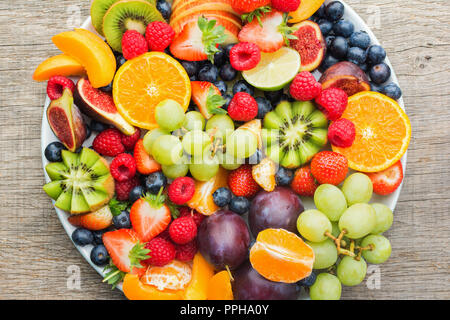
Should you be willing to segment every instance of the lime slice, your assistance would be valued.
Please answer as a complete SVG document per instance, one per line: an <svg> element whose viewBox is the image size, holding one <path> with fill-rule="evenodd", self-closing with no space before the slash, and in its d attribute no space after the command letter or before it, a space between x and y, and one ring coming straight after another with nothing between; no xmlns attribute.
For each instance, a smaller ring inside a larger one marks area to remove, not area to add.
<svg viewBox="0 0 450 320"><path fill-rule="evenodd" d="M297 51L286 47L284 47L273 53L261 53L261 61L255 68L244 72L242 74L244 78L248 83L261 90L266 91L276 91L281 89L291 82L298 73L301 66L301 57Z"/></svg>

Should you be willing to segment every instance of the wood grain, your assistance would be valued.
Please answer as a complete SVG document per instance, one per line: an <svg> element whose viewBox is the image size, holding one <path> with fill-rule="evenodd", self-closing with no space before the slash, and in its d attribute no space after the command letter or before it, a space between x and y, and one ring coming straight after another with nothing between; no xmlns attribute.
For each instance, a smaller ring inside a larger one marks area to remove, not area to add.
<svg viewBox="0 0 450 320"><path fill-rule="evenodd" d="M45 85L31 81L32 70L44 59L58 52L51 43L51 36L64 30L75 27L89 15L89 2L69 0L2 0L0 4L0 158L0 272L3 276L0 282L0 299L123 299L123 295L101 283L101 278L81 257L60 225L49 199L42 191L43 177L40 147L40 137ZM381 266L381 285L379 290L370 290L364 285L343 289L343 299L450 299L450 256L448 246L450 230L450 165L450 76L450 35L449 31L450 11L447 0L397 0L368 0L362 1L348 0L349 4L367 21L375 21L373 12L380 11L380 25L372 29L385 47L398 75L404 94L407 111L413 125L413 136L408 156L407 174L403 191L395 213L395 223L388 235L392 242L393 252L391 259ZM67 290L67 267L77 265L81 273L81 290Z"/></svg>

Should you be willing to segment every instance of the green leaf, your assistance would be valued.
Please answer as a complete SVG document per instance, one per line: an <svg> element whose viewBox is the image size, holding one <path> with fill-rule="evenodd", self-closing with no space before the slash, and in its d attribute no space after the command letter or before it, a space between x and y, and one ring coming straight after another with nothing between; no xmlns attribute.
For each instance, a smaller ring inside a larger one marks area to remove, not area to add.
<svg viewBox="0 0 450 320"><path fill-rule="evenodd" d="M284 12L283 17L283 22L278 28L278 30L283 36L286 46L290 47L290 40L296 40L299 38L298 37L292 34L294 32L298 30L297 28L288 26L288 21L290 18L288 14Z"/></svg>
<svg viewBox="0 0 450 320"><path fill-rule="evenodd" d="M130 206L128 202L119 201L115 196L109 203L109 205L111 212L114 215L112 216L117 216L119 215Z"/></svg>
<svg viewBox="0 0 450 320"><path fill-rule="evenodd" d="M272 10L273 9L269 6L263 6L265 7L261 7L249 13L247 13L241 16L241 19L245 22L251 23L254 19L255 17L258 21L260 26L263 27L263 25L261 19L265 14L271 12Z"/></svg>
<svg viewBox="0 0 450 320"><path fill-rule="evenodd" d="M209 88L208 95L206 103L206 107L209 113L212 114L227 114L227 111L221 108L226 102L226 100L220 95L216 94L216 93L212 85Z"/></svg>
<svg viewBox="0 0 450 320"><path fill-rule="evenodd" d="M157 209L161 208L164 203L166 199L165 195L162 195L162 193L164 189L165 188L161 187L159 193L156 195L155 195L148 193L144 196L144 198L152 207Z"/></svg>
<svg viewBox="0 0 450 320"><path fill-rule="evenodd" d="M227 38L224 27L220 25L216 26L217 20L209 20L202 15L198 20L198 26L202 33L202 42L204 47L204 51L210 61L214 62L214 54L220 51L216 46L225 42Z"/></svg>
<svg viewBox="0 0 450 320"><path fill-rule="evenodd" d="M145 248L145 243L141 244L139 241L131 250L129 253L130 265L130 269L133 269L133 267L140 268L145 267L141 265L141 261L150 258L149 254L150 250Z"/></svg>
<svg viewBox="0 0 450 320"><path fill-rule="evenodd" d="M107 272L104 276L103 282L107 282L110 285L112 285L112 289L115 289L120 282L122 282L123 278L125 277L126 273L119 270L113 263L111 259L110 258L110 263L104 268L103 272Z"/></svg>
<svg viewBox="0 0 450 320"><path fill-rule="evenodd" d="M172 201L168 199L166 202L166 204L168 207L171 213L173 219L177 219L179 216L180 215L179 210L179 206L178 206L172 202Z"/></svg>

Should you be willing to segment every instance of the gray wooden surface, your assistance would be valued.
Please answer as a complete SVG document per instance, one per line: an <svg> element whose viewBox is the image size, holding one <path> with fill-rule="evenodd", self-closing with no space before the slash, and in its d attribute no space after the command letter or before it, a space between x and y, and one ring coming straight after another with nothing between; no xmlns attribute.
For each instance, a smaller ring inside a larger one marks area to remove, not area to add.
<svg viewBox="0 0 450 320"><path fill-rule="evenodd" d="M88 16L89 1L59 0L1 0L0 5L0 272L0 299L124 299L120 291L112 291L80 255L74 247L58 221L50 201L41 188L44 181L41 160L40 137L45 85L31 81L34 68L46 58L59 52L51 43L51 36L78 25ZM343 288L343 299L450 299L449 245L450 221L450 165L450 76L450 10L447 0L364 0L347 0L366 21L371 21L375 33L385 47L398 75L404 94L407 111L413 127L413 136L409 153L405 185L395 213L395 223L388 235L392 242L393 252L391 259L381 267L381 283L379 289L369 290L365 284L352 288ZM78 267L81 274L81 289L67 289L68 268L72 266Z"/></svg>

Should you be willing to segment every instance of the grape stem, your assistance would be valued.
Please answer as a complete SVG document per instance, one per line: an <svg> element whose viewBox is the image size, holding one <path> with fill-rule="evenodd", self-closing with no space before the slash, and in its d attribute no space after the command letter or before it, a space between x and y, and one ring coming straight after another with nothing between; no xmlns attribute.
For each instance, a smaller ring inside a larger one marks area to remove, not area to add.
<svg viewBox="0 0 450 320"><path fill-rule="evenodd" d="M372 251L374 249L374 245L372 244L370 244L366 247L360 247L358 246L355 248L359 250L358 256L355 259L358 261L360 261L362 253L363 253L363 251L367 250Z"/></svg>
<svg viewBox="0 0 450 320"><path fill-rule="evenodd" d="M355 257L356 256L355 253L349 250L343 248L341 248L346 246L346 243L343 239L342 241L343 236L348 232L345 229L341 231L341 232L337 238L328 232L327 231L324 235L332 239L335 243L337 248L338 254L346 255L351 257Z"/></svg>

